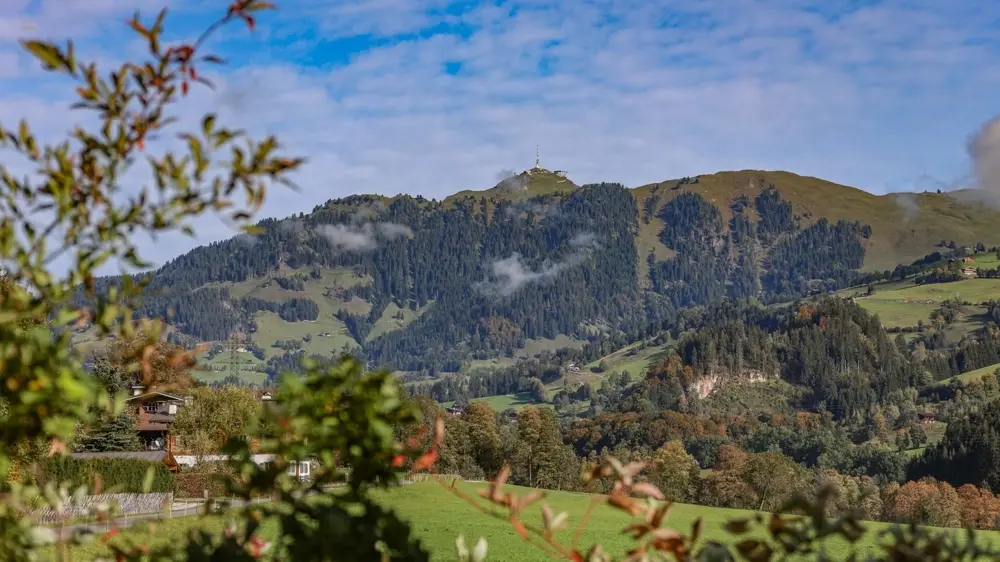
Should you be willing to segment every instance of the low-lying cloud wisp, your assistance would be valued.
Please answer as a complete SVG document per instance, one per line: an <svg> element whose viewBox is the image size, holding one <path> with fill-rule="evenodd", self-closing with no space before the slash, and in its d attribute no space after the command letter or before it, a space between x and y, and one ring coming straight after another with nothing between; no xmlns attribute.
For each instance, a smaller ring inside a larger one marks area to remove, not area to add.
<svg viewBox="0 0 1000 562"><path fill-rule="evenodd" d="M501 169L497 175L498 187L515 191L519 191L524 190L527 186L527 177L523 175L519 175L512 170L506 169Z"/></svg>
<svg viewBox="0 0 1000 562"><path fill-rule="evenodd" d="M564 260L555 262L546 259L538 269L533 269L523 261L520 254L516 252L508 257L496 260L490 263L489 270L495 280L480 283L477 288L483 293L501 296L509 296L529 284L547 282L555 279L563 270L582 264L592 251L600 247L594 234L585 231L574 236L568 243L574 249Z"/></svg>
<svg viewBox="0 0 1000 562"><path fill-rule="evenodd" d="M413 237L413 231L407 226L389 222L378 223L350 224L328 224L319 226L318 231L329 240L332 245L339 250L350 252L364 252L371 251L377 248L379 238L389 241L404 237Z"/></svg>
<svg viewBox="0 0 1000 562"><path fill-rule="evenodd" d="M1000 207L1000 116L996 116L982 125L978 131L971 137L967 145L967 150L970 158L975 179L975 189L985 202L993 206Z"/></svg>
<svg viewBox="0 0 1000 562"><path fill-rule="evenodd" d="M534 215L547 218L560 216L561 211L558 203L554 202L547 203L535 202L518 202L505 207L505 216L512 217L520 216L522 213L529 212Z"/></svg>
<svg viewBox="0 0 1000 562"><path fill-rule="evenodd" d="M911 193L899 193L895 195L895 202L900 208L903 214L904 221L908 223L916 219L920 213L920 205L916 195Z"/></svg>

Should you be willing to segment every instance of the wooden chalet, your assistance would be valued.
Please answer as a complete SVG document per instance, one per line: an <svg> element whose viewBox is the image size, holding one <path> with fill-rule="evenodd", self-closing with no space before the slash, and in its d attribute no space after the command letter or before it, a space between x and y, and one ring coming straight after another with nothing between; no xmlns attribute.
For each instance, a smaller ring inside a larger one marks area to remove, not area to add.
<svg viewBox="0 0 1000 562"><path fill-rule="evenodd" d="M171 444L170 429L178 411L187 403L185 398L162 392L146 392L143 387L136 385L133 389L132 396L126 400L126 405L137 411L139 420L137 427L140 439L143 443L144 447L152 451L164 450Z"/></svg>

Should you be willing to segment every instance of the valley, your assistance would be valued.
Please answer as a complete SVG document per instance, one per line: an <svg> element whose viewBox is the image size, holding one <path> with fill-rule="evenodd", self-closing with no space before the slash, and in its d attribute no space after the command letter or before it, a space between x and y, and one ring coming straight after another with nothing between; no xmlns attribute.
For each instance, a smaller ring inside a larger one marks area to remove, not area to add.
<svg viewBox="0 0 1000 562"><path fill-rule="evenodd" d="M869 519L945 526L986 524L942 498L930 509L908 499L913 494L972 502L968 486L1000 517L999 471L974 462L975 453L958 446L972 440L968 417L977 414L1000 429L1000 261L990 224L1000 213L962 202L971 195L919 194L920 218L879 220L877 214L903 213L895 196L883 196L782 172L727 172L629 189L617 184L577 186L565 177L536 168L484 192L463 192L440 202L404 197L354 196L322 205L307 215L259 223L263 233L198 248L155 271L137 314L168 319L165 347L205 345L190 373L197 386L274 388L283 373L302 373L301 360L308 357L324 368L352 356L368 369L386 368L427 420L444 416L447 439L434 469L472 480L487 478L508 463L513 484L576 490L579 467L605 455L682 467L646 469L644 479L670 488L670 498L701 505L694 511L710 518L714 509L777 509L777 499L795 491L811 494L833 480L843 489L843 506L865 510ZM758 478L761 472L786 471L787 490L774 496ZM100 348L85 325L73 334L82 352ZM874 485L885 491L874 504L862 491Z"/></svg>
<svg viewBox="0 0 1000 562"><path fill-rule="evenodd" d="M153 14L154 5L41 0L0 7L9 40L1 64L10 92L0 110L0 466L0 560L523 562L555 559L579 562L838 560L972 562L1000 560L1000 118L990 117L997 20L977 5L736 6L720 4L320 2L233 0L213 8L180 1ZM535 166L515 172L499 165L525 161L530 142Z"/></svg>

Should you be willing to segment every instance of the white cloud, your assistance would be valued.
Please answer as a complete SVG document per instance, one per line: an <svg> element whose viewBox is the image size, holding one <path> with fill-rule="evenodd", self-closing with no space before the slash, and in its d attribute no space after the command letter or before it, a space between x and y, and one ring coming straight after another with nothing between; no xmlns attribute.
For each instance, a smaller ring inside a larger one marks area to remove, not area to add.
<svg viewBox="0 0 1000 562"><path fill-rule="evenodd" d="M495 294L501 296L509 296L528 284L553 279L563 270L567 267L565 263L544 262L538 270L533 269L523 262L519 254L515 253L508 257L496 260L490 263L490 271L495 278L494 282L484 282L478 286L481 292L488 294Z"/></svg>
<svg viewBox="0 0 1000 562"><path fill-rule="evenodd" d="M410 238L414 235L412 231L408 226L387 222L385 223L378 223L377 227L382 236L389 240L393 240L399 238Z"/></svg>
<svg viewBox="0 0 1000 562"><path fill-rule="evenodd" d="M341 250L350 252L369 251L376 249L376 242L370 225L359 226L355 226L340 224L335 224L331 225L320 225L318 229L335 247Z"/></svg>
<svg viewBox="0 0 1000 562"><path fill-rule="evenodd" d="M582 232L575 235L569 242L570 246L577 249L586 249L590 248L593 249L600 248L600 245L595 234L588 232Z"/></svg>
<svg viewBox="0 0 1000 562"><path fill-rule="evenodd" d="M494 279L479 283L477 287L479 291L485 294L505 297L513 294L528 284L548 282L557 278L559 274L569 268L581 265L594 250L601 248L594 233L582 232L573 236L569 241L572 251L560 261L546 260L535 270L523 261L519 253L514 253L508 257L492 261L489 265L489 271Z"/></svg>
<svg viewBox="0 0 1000 562"><path fill-rule="evenodd" d="M968 149L976 180L976 188L980 191L995 205L1000 203L1000 115L982 126L971 138L968 145Z"/></svg>
<svg viewBox="0 0 1000 562"><path fill-rule="evenodd" d="M317 227L318 231L328 239L338 250L350 252L364 252L376 249L379 237L389 241L401 238L409 238L413 236L412 230L404 225L389 222L373 223L369 222L362 224L325 224Z"/></svg>
<svg viewBox="0 0 1000 562"><path fill-rule="evenodd" d="M978 1L886 0L874 5L850 7L812 0L615 1L599 0L557 3L529 0L499 6L398 0L358 1L288 0L279 13L260 16L260 30L249 36L237 25L214 44L237 65L218 74L219 92L194 95L183 115L189 120L208 108L255 133L277 132L290 152L311 159L296 177L302 193L274 192L263 210L266 216L287 216L353 193L410 193L439 198L463 189L486 189L495 183L497 168L529 169L539 143L543 167L567 170L577 183L616 181L634 185L726 169L785 169L874 190L886 185L913 186L921 174L957 178L970 166L965 150L966 138L995 112L995 93L1000 87L1000 34L989 24L1000 16L1000 4ZM19 0L0 6L0 38L25 35L20 26L29 19L47 37L70 33L83 38L81 47L115 60L125 19L136 4L148 12L165 0L132 0L129 6L110 0L42 0L41 7ZM51 82L7 60L0 49L0 72L20 74L0 96L0 122L5 124L25 115L43 131L62 132L68 122ZM160 262L190 247L235 234L213 218L197 222L198 240L167 236L159 245L144 244L149 256ZM189 20L173 19L192 34L209 16L192 2L172 2ZM444 71L450 63L461 65L456 76ZM516 259L506 265L517 278Z"/></svg>

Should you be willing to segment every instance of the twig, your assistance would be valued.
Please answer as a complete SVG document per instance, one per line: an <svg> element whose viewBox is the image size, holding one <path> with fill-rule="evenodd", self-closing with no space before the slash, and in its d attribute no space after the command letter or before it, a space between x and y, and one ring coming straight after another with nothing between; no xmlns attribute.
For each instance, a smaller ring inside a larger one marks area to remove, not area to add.
<svg viewBox="0 0 1000 562"><path fill-rule="evenodd" d="M535 535L543 541L540 543L536 540L532 540L530 535L523 537L526 542L544 551L550 555L560 556L570 560L575 559L573 550L566 547L560 544L552 538L551 533L544 532L535 526L521 522L521 524L527 532ZM511 515L506 516L494 510L487 510L472 498L458 490L457 488L445 485L439 478L435 479L450 492L470 504L480 512L487 515L510 523Z"/></svg>
<svg viewBox="0 0 1000 562"><path fill-rule="evenodd" d="M576 528L571 546L574 550L575 549L582 535L583 530L589 521L595 507L603 501L601 496L592 496L588 507Z"/></svg>

